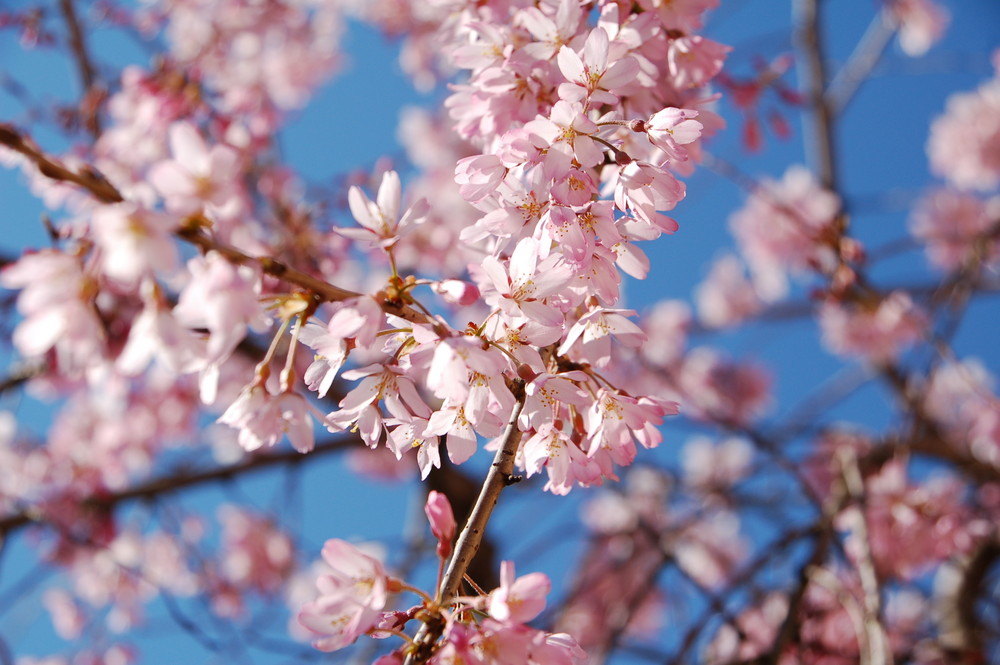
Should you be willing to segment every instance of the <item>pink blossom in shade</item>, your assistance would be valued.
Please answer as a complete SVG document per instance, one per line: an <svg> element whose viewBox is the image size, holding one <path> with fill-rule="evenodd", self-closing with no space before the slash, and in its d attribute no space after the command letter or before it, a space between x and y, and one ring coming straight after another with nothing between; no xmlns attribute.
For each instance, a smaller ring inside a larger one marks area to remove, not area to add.
<svg viewBox="0 0 1000 665"><path fill-rule="evenodd" d="M563 176L553 181L550 193L553 203L562 206L582 207L588 205L598 197L598 186L589 170L572 168Z"/></svg>
<svg viewBox="0 0 1000 665"><path fill-rule="evenodd" d="M450 400L455 403L464 403L468 399L470 391L469 381L470 373L486 376L497 376L508 368L509 360L495 347L485 345L481 339L467 335L440 338L436 334L425 340L419 339L416 328L414 338L419 342L433 344L433 353L426 375L426 385L438 398Z"/></svg>
<svg viewBox="0 0 1000 665"><path fill-rule="evenodd" d="M604 160L604 147L592 138L599 131L599 127L585 115L584 108L578 103L561 100L555 103L546 118L541 116L526 124L524 128L536 148L547 151L543 162L546 175L552 178L558 178L565 174L571 166L573 158L582 166L587 168L596 166Z"/></svg>
<svg viewBox="0 0 1000 665"><path fill-rule="evenodd" d="M1000 186L1000 77L995 77L975 91L955 94L948 99L944 114L932 122L927 147L931 170L959 189L994 190Z"/></svg>
<svg viewBox="0 0 1000 665"><path fill-rule="evenodd" d="M732 437L719 441L714 441L708 437L700 436L687 441L682 451L682 466L684 474L684 483L688 486L705 492L726 491L745 477L751 471L750 464L753 459L753 446L744 438Z"/></svg>
<svg viewBox="0 0 1000 665"><path fill-rule="evenodd" d="M605 451L616 465L626 466L632 463L636 454L635 441L647 448L656 447L663 439L657 427L663 424L664 416L678 414L678 403L652 397L636 398L601 388L584 416L587 435L590 440L586 452L591 458Z"/></svg>
<svg viewBox="0 0 1000 665"><path fill-rule="evenodd" d="M705 662L709 665L720 665L724 663L752 661L766 652L773 644L778 631L788 612L788 601L786 595L779 593L770 593L757 605L746 609L738 616L735 627L729 621L722 625L705 651Z"/></svg>
<svg viewBox="0 0 1000 665"><path fill-rule="evenodd" d="M311 321L299 330L299 341L316 352L313 360L303 375L303 380L309 389L318 393L319 398L325 397L332 386L335 378L346 360L348 353L348 346L345 339L331 335L326 327Z"/></svg>
<svg viewBox="0 0 1000 665"><path fill-rule="evenodd" d="M331 568L330 572L317 578L316 583L320 596L314 601L304 604L298 616L298 622L320 637L313 642L314 647L322 651L333 651L345 647L376 625L387 599L388 579L381 563L344 540L332 539L327 541L322 550L323 559Z"/></svg>
<svg viewBox="0 0 1000 665"><path fill-rule="evenodd" d="M513 321L526 318L550 327L561 326L563 317L558 309L542 301L568 283L572 277L572 271L556 253L540 260L541 247L536 239L524 237L516 246L510 257L507 268L497 257L489 256L483 259L481 266L486 276L490 281L482 291L489 304L498 306Z"/></svg>
<svg viewBox="0 0 1000 665"><path fill-rule="evenodd" d="M718 6L720 0L637 0L637 4L645 10L655 12L658 20L664 28L672 30L679 30L683 32L697 32L703 27L703 15L708 11Z"/></svg>
<svg viewBox="0 0 1000 665"><path fill-rule="evenodd" d="M841 356L860 357L872 363L879 364L891 361L905 348L914 344L926 334L928 326L927 316L916 306L905 292L894 291L873 305L864 304L852 305L825 302L819 310L819 323L824 344L828 349Z"/></svg>
<svg viewBox="0 0 1000 665"><path fill-rule="evenodd" d="M824 241L840 209L840 201L836 195L820 187L809 171L800 165L788 168L781 182L763 181L741 209L730 217L730 227L750 268L755 287L765 302L782 298L788 290L787 276L809 270L831 271L836 263L835 251Z"/></svg>
<svg viewBox="0 0 1000 665"><path fill-rule="evenodd" d="M491 154L485 154L464 158L458 161L455 171L455 181L459 186L461 196L466 200L473 203L481 200L494 192L507 174L507 167L503 164L498 156Z"/></svg>
<svg viewBox="0 0 1000 665"><path fill-rule="evenodd" d="M923 243L930 262L941 269L953 271L974 260L995 266L1000 258L1000 245L992 232L1000 227L1000 203L1000 199L984 200L972 194L939 187L923 197L912 210L909 227L911 234Z"/></svg>
<svg viewBox="0 0 1000 665"><path fill-rule="evenodd" d="M708 278L696 287L695 294L699 318L704 325L714 328L720 328L736 325L760 312L763 305L753 285L747 278L741 261L733 255L726 255L714 262Z"/></svg>
<svg viewBox="0 0 1000 665"><path fill-rule="evenodd" d="M431 438L436 442L439 437L445 437L445 442L449 458L454 464L461 464L468 460L477 450L478 439L473 425L466 416L465 406L446 403L442 408L432 414L428 420L422 436ZM488 431L496 431L495 427Z"/></svg>
<svg viewBox="0 0 1000 665"><path fill-rule="evenodd" d="M670 542L669 546L679 565L689 576L700 584L709 587L717 587L723 584L737 572L750 550L749 545L740 535L740 521L735 513L728 511L717 511L696 521Z"/></svg>
<svg viewBox="0 0 1000 665"><path fill-rule="evenodd" d="M560 98L567 101L578 101L587 100L589 104L598 106L602 104L615 104L620 100L612 91L622 87L634 80L639 70L639 63L634 57L626 56L613 62L609 62L609 36L602 27L596 27L589 33L581 54L568 46L562 46L557 55L557 65L568 82L560 84L558 91Z"/></svg>
<svg viewBox="0 0 1000 665"><path fill-rule="evenodd" d="M91 215L91 228L101 252L101 269L106 276L132 287L143 277L158 273L168 273L177 267L177 248L171 236L178 226L177 218L141 208L132 202L98 206Z"/></svg>
<svg viewBox="0 0 1000 665"><path fill-rule="evenodd" d="M272 594L281 590L295 568L295 555L293 543L289 536L278 529L272 520L231 504L220 507L218 517L223 527L220 557L220 574L237 589L252 589L263 594Z"/></svg>
<svg viewBox="0 0 1000 665"><path fill-rule="evenodd" d="M152 166L147 177L162 197L168 210L184 215L197 213L207 206L214 211L233 205L240 196L241 170L242 166L239 155L234 148L221 144L214 145L210 148L195 126L187 121L173 123L168 130L172 159L159 162Z"/></svg>
<svg viewBox="0 0 1000 665"><path fill-rule="evenodd" d="M500 578L500 586L489 594L488 611L493 618L503 622L526 623L532 620L545 608L546 598L551 589L551 583L548 577L541 573L531 573L515 579L515 571L513 562L505 561L501 563Z"/></svg>
<svg viewBox="0 0 1000 665"><path fill-rule="evenodd" d="M990 532L991 526L986 520L974 518L964 500L965 484L953 475L941 475L918 482L909 482L905 463L897 458L883 465L879 472L866 478L864 513L868 529L868 545L878 574L910 581L940 562L969 552ZM866 545L859 540L864 534L850 528L850 516L842 513L836 524L838 528L850 531L845 549L851 557L863 556L861 548Z"/></svg>
<svg viewBox="0 0 1000 665"><path fill-rule="evenodd" d="M717 352L706 347L700 347L689 351L680 369L679 381L686 413L698 418L738 425L747 425L763 414L771 403L770 378L761 367L747 363L739 363L726 359Z"/></svg>
<svg viewBox="0 0 1000 665"><path fill-rule="evenodd" d="M431 527L432 533L438 541L437 554L439 558L445 559L450 555L453 541L457 531L457 524L449 501L446 495L431 489L425 504L425 512Z"/></svg>
<svg viewBox="0 0 1000 665"><path fill-rule="evenodd" d="M694 142L702 136L703 124L695 119L699 114L698 110L668 107L652 115L645 123L645 129L650 142L665 153L669 162L682 162L688 160L688 153L684 146Z"/></svg>
<svg viewBox="0 0 1000 665"><path fill-rule="evenodd" d="M502 66L505 60L510 54L513 48L511 31L508 26L497 25L481 21L470 21L463 26L469 33L469 43L459 45L453 44L449 45L449 54L451 63L457 68L479 71L492 67Z"/></svg>
<svg viewBox="0 0 1000 665"><path fill-rule="evenodd" d="M947 10L931 0L887 0L886 9L898 25L900 46L907 55L917 57L925 54L931 46L942 38L950 20L950 16Z"/></svg>
<svg viewBox="0 0 1000 665"><path fill-rule="evenodd" d="M384 172L375 202L373 201L357 186L352 186L348 193L348 200L352 214L361 228L341 228L337 230L339 234L353 239L372 243L376 246L384 248L392 247L401 236L412 230L413 226L422 222L429 209L427 201L422 199L413 204L400 217L401 193L401 183L397 173L391 170Z"/></svg>
<svg viewBox="0 0 1000 665"><path fill-rule="evenodd" d="M251 267L234 265L217 252L212 251L202 257L195 257L188 262L187 268L191 275L190 280L180 293L178 303L173 312L178 321L190 328L206 328L209 332L207 354L210 361L221 361L228 357L246 334L248 327L261 333L270 323L259 300L261 286L259 274Z"/></svg>
<svg viewBox="0 0 1000 665"><path fill-rule="evenodd" d="M615 337L620 343L628 347L637 348L647 339L640 327L626 317L635 315L635 310L611 309L595 307L579 318L569 330L557 353L564 356L576 345L578 351L575 357L585 358L587 362L600 367L606 366L611 356L611 336Z"/></svg>
<svg viewBox="0 0 1000 665"><path fill-rule="evenodd" d="M1000 400L995 391L995 380L977 359L970 359L962 361L947 361L935 368L926 387L923 397L924 408L944 430L950 445L967 450L977 459L994 466L1000 466Z"/></svg>
<svg viewBox="0 0 1000 665"><path fill-rule="evenodd" d="M671 41L667 52L668 68L674 87L680 90L702 87L720 72L731 47L719 43L698 35L677 37Z"/></svg>

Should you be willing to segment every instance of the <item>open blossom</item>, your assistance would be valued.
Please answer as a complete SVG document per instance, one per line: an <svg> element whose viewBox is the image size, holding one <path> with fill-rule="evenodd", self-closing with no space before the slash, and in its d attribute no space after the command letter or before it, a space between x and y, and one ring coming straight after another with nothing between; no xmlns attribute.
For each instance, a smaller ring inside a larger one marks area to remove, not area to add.
<svg viewBox="0 0 1000 665"><path fill-rule="evenodd" d="M552 108L547 118L542 116L526 124L524 129L529 132L532 143L541 150L548 150L545 159L546 173L552 177L562 176L570 167L572 159L576 159L581 166L594 167L603 160L604 147L592 138L598 131L598 126L585 115L583 107L578 103L559 100Z"/></svg>
<svg viewBox="0 0 1000 665"><path fill-rule="evenodd" d="M517 623L527 623L536 617L545 607L546 597L551 589L551 583L547 576L541 573L533 573L516 578L513 561L505 561L501 563L500 587L490 593L488 611L492 617L501 621Z"/></svg>
<svg viewBox="0 0 1000 665"><path fill-rule="evenodd" d="M44 250L33 253L27 253L0 271L0 286L11 289L22 289L17 299L17 308L24 317L13 332L13 344L26 357L38 357L54 349L60 369L68 374L100 364L104 354L104 330L92 300L96 286L91 277L85 274L79 258L70 254L55 250Z"/></svg>
<svg viewBox="0 0 1000 665"><path fill-rule="evenodd" d="M352 215L362 228L340 228L337 233L353 239L371 242L380 247L387 248L392 247L402 235L411 230L413 225L418 224L422 221L429 208L426 200L421 199L412 205L400 217L401 193L401 186L398 174L394 171L385 171L375 201L372 201L358 186L352 186L347 194Z"/></svg>
<svg viewBox="0 0 1000 665"><path fill-rule="evenodd" d="M332 570L315 581L320 594L316 600L305 604L298 616L299 622L312 632L319 636L313 643L316 648L325 651L333 651L347 646L363 634L374 627L387 600L388 578L381 563L351 544L339 539L331 539L326 542L322 551L323 558Z"/></svg>
<svg viewBox="0 0 1000 665"><path fill-rule="evenodd" d="M699 114L697 110L668 107L652 115L645 123L645 130L651 143L665 152L668 159L674 162L687 161L688 153L682 146L692 143L702 135L703 124L695 119Z"/></svg>
<svg viewBox="0 0 1000 665"><path fill-rule="evenodd" d="M171 235L178 225L178 220L174 217L141 208L135 204L128 202L101 206L92 212L91 221L92 229L102 253L101 270L109 277L130 286L135 285L141 277L173 270L177 262L177 250Z"/></svg>
<svg viewBox="0 0 1000 665"><path fill-rule="evenodd" d="M538 242L532 238L524 238L516 246L509 259L509 269L505 267L497 257L486 257L481 264L495 291L484 293L489 303L498 305L504 313L514 321L524 317L549 326L560 326L564 316L554 307L544 302L544 298L564 286L573 277L570 269L556 253L540 260L539 255L541 249Z"/></svg>
<svg viewBox="0 0 1000 665"><path fill-rule="evenodd" d="M255 382L245 388L235 402L219 417L218 421L240 430L238 440L245 450L251 451L276 445L286 434L296 451L304 453L314 449L312 409L304 397L295 392L284 391L275 396L261 383Z"/></svg>
<svg viewBox="0 0 1000 665"><path fill-rule="evenodd" d="M238 203L241 166L239 155L233 147L222 144L215 144L210 148L193 124L186 122L176 122L170 126L169 136L172 158L154 164L149 173L150 181L164 199L167 210L181 214L193 214L208 206L215 212Z"/></svg>
<svg viewBox="0 0 1000 665"><path fill-rule="evenodd" d="M579 349L579 354L598 367L604 366L611 360L611 335L627 346L638 347L647 338L644 332L633 322L626 317L636 315L633 310L608 309L596 307L585 314L571 327L557 352L563 356L575 346Z"/></svg>
<svg viewBox="0 0 1000 665"><path fill-rule="evenodd" d="M557 55L557 63L567 82L560 85L558 89L560 98L567 101L579 101L587 98L591 104L616 104L620 99L611 92L631 82L636 76L639 70L639 63L635 58L628 56L609 64L609 37L603 28L597 27L590 31L581 54L567 46L562 46Z"/></svg>

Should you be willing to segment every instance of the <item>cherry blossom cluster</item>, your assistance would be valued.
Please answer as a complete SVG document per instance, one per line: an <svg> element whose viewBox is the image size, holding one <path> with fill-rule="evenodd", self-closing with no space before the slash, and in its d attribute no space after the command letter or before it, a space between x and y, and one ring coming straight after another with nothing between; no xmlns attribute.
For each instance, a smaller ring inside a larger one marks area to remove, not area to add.
<svg viewBox="0 0 1000 665"><path fill-rule="evenodd" d="M331 538L321 552L329 571L316 580L318 594L314 600L303 605L297 620L316 636L313 646L324 651L340 650L365 634L382 639L401 636L406 642L404 646L374 661L380 665L400 664L408 657L435 665L454 663L482 663L548 665L569 665L582 662L584 653L569 635L539 631L526 625L543 611L551 585L548 577L540 573L516 576L513 562L506 561L501 565L500 587L476 596L454 598L445 603L389 574L378 559L346 541ZM425 508L442 566L452 550L457 527L450 503L442 494L431 491ZM441 642L426 644L403 633L409 622L414 620L438 627ZM399 593L414 593L421 597L421 603L404 611L387 609Z"/></svg>

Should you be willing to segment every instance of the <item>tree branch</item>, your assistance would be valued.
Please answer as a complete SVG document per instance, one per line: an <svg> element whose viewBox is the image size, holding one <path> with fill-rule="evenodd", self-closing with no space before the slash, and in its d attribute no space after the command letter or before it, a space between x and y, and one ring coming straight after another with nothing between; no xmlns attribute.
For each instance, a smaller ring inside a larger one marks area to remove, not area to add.
<svg viewBox="0 0 1000 665"><path fill-rule="evenodd" d="M229 480L251 472L284 465L296 465L330 453L341 451L360 442L356 437L343 437L318 446L306 456L295 450L253 456L236 463L199 471L178 469L119 492L89 498L84 501L95 508L110 510L123 503L152 500L160 496L222 480ZM46 521L45 517L27 510L0 518L0 541L11 533L29 525Z"/></svg>
<svg viewBox="0 0 1000 665"><path fill-rule="evenodd" d="M514 458L522 437L517 422L525 402L524 381L516 380L514 387L515 405L501 439L501 444L497 451L473 510L457 539L454 553L450 561L438 592L438 598L444 605L455 597L470 563L475 555L484 536L486 527L501 492L509 484L514 468ZM407 657L405 665L422 665L431 657L444 629L444 622L425 623L414 638L413 649Z"/></svg>

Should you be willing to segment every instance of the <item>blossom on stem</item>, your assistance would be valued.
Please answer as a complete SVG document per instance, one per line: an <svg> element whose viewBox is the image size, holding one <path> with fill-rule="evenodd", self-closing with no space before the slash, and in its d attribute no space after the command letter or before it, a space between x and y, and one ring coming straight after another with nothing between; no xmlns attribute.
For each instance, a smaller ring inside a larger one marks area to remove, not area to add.
<svg viewBox="0 0 1000 665"><path fill-rule="evenodd" d="M425 506L425 513L428 519L433 534L438 541L437 554L439 558L445 559L450 555L453 541L457 531L457 524L449 501L446 495L433 490L428 493L428 497Z"/></svg>
<svg viewBox="0 0 1000 665"><path fill-rule="evenodd" d="M629 83L635 78L639 70L639 63L635 58L628 56L609 64L609 36L602 27L591 29L581 54L568 46L561 46L557 56L557 64L568 82L560 84L558 92L561 99L574 102L586 99L594 105L618 103L619 99L612 91Z"/></svg>
<svg viewBox="0 0 1000 665"><path fill-rule="evenodd" d="M387 599L389 580L380 562L344 540L332 539L326 542L322 551L323 558L331 567L331 573L320 576L315 582L320 594L316 600L305 604L298 615L298 622L320 637L313 642L314 647L323 651L333 651L344 647L375 626Z"/></svg>
<svg viewBox="0 0 1000 665"><path fill-rule="evenodd" d="M551 583L548 577L541 573L531 573L515 579L514 562L504 560L501 564L500 579L500 587L490 592L488 610L493 618L503 622L526 623L535 618L545 607L546 597L551 589Z"/></svg>
<svg viewBox="0 0 1000 665"><path fill-rule="evenodd" d="M357 240L371 242L376 246L388 249L398 242L401 236L412 230L413 226L422 222L429 209L426 199L420 199L408 208L400 218L401 188L399 176L395 171L385 171L375 201L372 201L358 186L352 186L348 193L348 201L353 216L361 228L340 228L336 230L342 235Z"/></svg>

